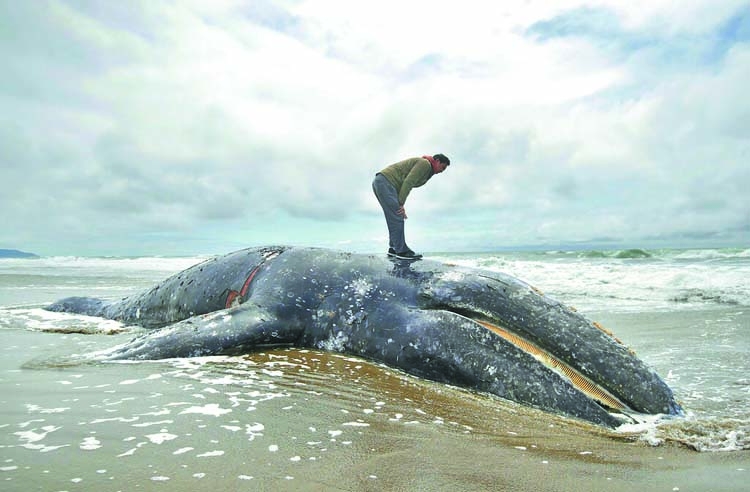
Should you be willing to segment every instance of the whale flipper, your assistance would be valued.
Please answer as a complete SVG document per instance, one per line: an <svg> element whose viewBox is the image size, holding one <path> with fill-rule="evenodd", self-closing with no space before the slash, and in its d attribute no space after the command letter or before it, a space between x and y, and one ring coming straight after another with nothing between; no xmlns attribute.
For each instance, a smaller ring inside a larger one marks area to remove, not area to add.
<svg viewBox="0 0 750 492"><path fill-rule="evenodd" d="M240 308L230 309L193 317L162 328L155 332L147 332L121 345L92 355L98 360L119 360L124 359L147 360L215 355L229 355L246 353L265 346L291 346L302 336L302 329L280 321L261 307L247 305Z"/></svg>

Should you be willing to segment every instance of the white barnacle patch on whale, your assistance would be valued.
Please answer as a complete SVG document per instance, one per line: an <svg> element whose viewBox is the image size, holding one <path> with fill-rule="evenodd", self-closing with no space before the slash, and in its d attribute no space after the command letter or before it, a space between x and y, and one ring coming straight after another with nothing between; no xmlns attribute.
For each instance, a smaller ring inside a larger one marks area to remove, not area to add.
<svg viewBox="0 0 750 492"><path fill-rule="evenodd" d="M362 297L367 296L374 286L370 281L363 277L359 277L351 282L349 286L353 291L356 294Z"/></svg>
<svg viewBox="0 0 750 492"><path fill-rule="evenodd" d="M343 351L345 344L350 338L341 331L338 331L335 335L331 334L330 338L318 342L318 348L329 351L336 351L340 352Z"/></svg>
<svg viewBox="0 0 750 492"><path fill-rule="evenodd" d="M345 321L347 325L352 325L356 323L360 323L364 320L366 316L363 310L359 310L355 312L351 309L346 310L346 317Z"/></svg>

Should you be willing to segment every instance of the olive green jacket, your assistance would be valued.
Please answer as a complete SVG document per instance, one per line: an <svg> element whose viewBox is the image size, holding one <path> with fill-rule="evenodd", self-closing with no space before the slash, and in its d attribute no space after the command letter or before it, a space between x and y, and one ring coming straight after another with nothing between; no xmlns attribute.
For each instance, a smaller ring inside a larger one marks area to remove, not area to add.
<svg viewBox="0 0 750 492"><path fill-rule="evenodd" d="M429 161L423 158L415 157L398 162L387 167L380 172L394 187L398 194L399 204L403 206L412 188L420 187L428 181L434 174L432 167Z"/></svg>

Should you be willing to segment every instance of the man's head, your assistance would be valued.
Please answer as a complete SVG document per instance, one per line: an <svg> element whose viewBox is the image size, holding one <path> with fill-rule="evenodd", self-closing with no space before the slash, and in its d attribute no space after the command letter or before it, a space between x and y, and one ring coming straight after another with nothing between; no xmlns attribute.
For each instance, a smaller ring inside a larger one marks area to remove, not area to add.
<svg viewBox="0 0 750 492"><path fill-rule="evenodd" d="M450 159L443 154L439 153L433 156L433 160L434 158L438 163L438 167L435 171L435 173L440 173L444 171L450 164Z"/></svg>

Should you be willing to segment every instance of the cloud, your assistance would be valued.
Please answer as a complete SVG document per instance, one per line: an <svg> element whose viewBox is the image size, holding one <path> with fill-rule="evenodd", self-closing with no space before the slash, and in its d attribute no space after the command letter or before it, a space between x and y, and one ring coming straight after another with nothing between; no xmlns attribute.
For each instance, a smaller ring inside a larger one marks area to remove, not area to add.
<svg viewBox="0 0 750 492"><path fill-rule="evenodd" d="M409 156L444 152L454 165L409 197L407 233L417 249L481 249L604 239L614 242L677 245L747 243L750 203L746 193L750 103L744 95L750 61L750 10L741 2L617 2L611 1L541 2L381 3L365 6L345 2L280 0L197 2L149 3L46 2L43 8L13 1L0 6L0 57L8 72L0 81L0 174L4 189L0 205L6 217L0 244L48 254L155 254L212 253L246 245L282 242L381 251L386 235L381 213L369 187L373 174L386 165Z"/></svg>

